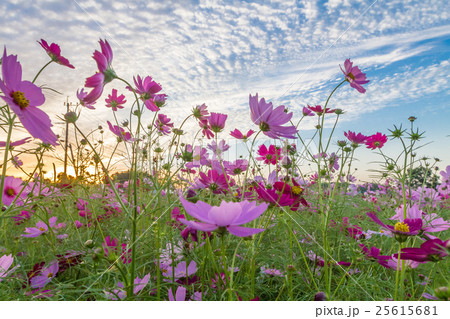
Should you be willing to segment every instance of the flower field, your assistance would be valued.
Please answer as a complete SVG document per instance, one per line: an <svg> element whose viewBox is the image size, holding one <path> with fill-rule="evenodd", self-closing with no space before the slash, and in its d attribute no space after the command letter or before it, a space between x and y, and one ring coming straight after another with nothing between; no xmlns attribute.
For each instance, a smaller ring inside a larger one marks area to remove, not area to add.
<svg viewBox="0 0 450 319"><path fill-rule="evenodd" d="M404 301L449 300L450 163L443 163L437 158L419 157L420 149L426 142L414 116L384 132L341 132L335 129L345 110L331 107L336 90L345 90L364 95L370 77L348 58L340 67L343 77L322 105L303 105L300 118L295 118L291 106L277 106L257 93L249 93L248 112L240 115L253 124L251 131L229 126L229 114L210 112L207 105L201 103L186 112L183 122L177 123L164 114L167 98L162 85L146 74L125 79L115 72L113 51L108 41L102 39L93 55L98 71L85 79L85 86L76 92L78 102L59 116L78 137L70 150L62 137L55 134L50 117L45 112L47 88L43 87L50 63L60 64L60 73L74 67L64 55L59 45L41 39L38 43L50 59L31 80L24 79L20 58L5 47L1 62L0 153L1 159L0 208L0 300L102 301L106 300L171 301L301 301L400 300ZM354 177L358 151L369 149L378 166L372 182L360 182ZM109 108L115 118L90 132L80 128L80 113L96 112L97 108ZM58 149L69 155L78 175L60 174L43 158ZM112 169L117 150L125 151L128 170L120 174ZM313 139L307 141L302 130L302 119L314 118L317 122ZM106 153L97 134L114 137L113 152ZM230 144L239 142L246 155L233 157ZM129 119L118 121L117 110L129 110ZM383 152L387 143L396 144L397 154ZM23 170L24 157L36 164L32 170ZM27 137L15 140L15 132L26 131ZM185 123L195 123L196 131L185 130ZM53 170L53 179L45 178L45 170ZM334 123L331 131L325 129L327 121Z"/></svg>

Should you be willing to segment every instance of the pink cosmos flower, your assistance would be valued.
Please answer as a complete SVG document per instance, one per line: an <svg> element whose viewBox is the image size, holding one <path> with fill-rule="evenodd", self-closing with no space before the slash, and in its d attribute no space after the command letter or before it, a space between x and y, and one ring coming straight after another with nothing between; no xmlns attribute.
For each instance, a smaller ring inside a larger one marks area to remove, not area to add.
<svg viewBox="0 0 450 319"><path fill-rule="evenodd" d="M355 88L358 92L363 93L365 93L366 89L361 86L369 82L369 80L366 80L366 74L361 72L361 71L358 66L353 66L353 62L350 62L350 59L346 59L344 63L344 67L345 69L344 71L340 65L340 67L345 76L345 80L349 82L351 87Z"/></svg>
<svg viewBox="0 0 450 319"><path fill-rule="evenodd" d="M163 272L163 276L165 277L164 281L172 281L172 278L176 280L189 277L193 275L197 272L197 264L195 261L191 261L188 266L186 262L187 261L183 261L174 266L169 266L165 267L166 271ZM185 220L184 218L179 218L180 222L182 219Z"/></svg>
<svg viewBox="0 0 450 319"><path fill-rule="evenodd" d="M421 230L425 232L437 232L444 231L450 228L450 223L446 221L441 217L434 213L428 214L425 213L420 209L418 204L415 204L411 207L407 206L406 215L407 219L421 219L423 223ZM403 206L401 206L395 210L396 214L389 219L393 220L397 220L403 223L404 219L403 217L404 215Z"/></svg>
<svg viewBox="0 0 450 319"><path fill-rule="evenodd" d="M93 88L92 89L83 100L84 104L92 105L102 94L105 85L110 82L117 77L112 67L113 52L108 42L105 39L104 41L100 39L101 52L96 50L93 55L93 57L97 64L98 68L98 72L92 76L86 79L85 83L85 87Z"/></svg>
<svg viewBox="0 0 450 319"><path fill-rule="evenodd" d="M203 146L195 146L193 150L191 145L186 145L186 150L187 152L192 154L191 161L192 162L186 163L186 168L190 169L194 167L199 167L208 164L208 158L207 149L202 147Z"/></svg>
<svg viewBox="0 0 450 319"><path fill-rule="evenodd" d="M293 115L293 113L285 113L285 105L281 105L274 109L272 103L267 103L263 97L259 102L258 99L258 93L254 96L249 95L249 102L251 114L251 118L254 123L259 126L260 130L267 136L274 139L287 138L295 138L295 134L298 132L295 126L281 126L289 122Z"/></svg>
<svg viewBox="0 0 450 319"><path fill-rule="evenodd" d="M387 266L386 268L394 269L395 271L398 267L400 271L402 268L402 262L398 263L398 258L394 257L395 255L392 256L391 257L390 255L391 259L387 260ZM419 262L411 260L405 260L405 265L406 269L414 269L416 268L421 264L425 262Z"/></svg>
<svg viewBox="0 0 450 319"><path fill-rule="evenodd" d="M86 91L85 93L83 87L81 90L77 90L77 92L76 94L80 104L81 105L89 109L95 109L94 104L96 104L96 101L92 101L88 103L85 98L89 95L88 94Z"/></svg>
<svg viewBox="0 0 450 319"><path fill-rule="evenodd" d="M125 97L122 93L119 97L117 94L117 90L116 89L112 89L112 94L109 94L107 99L105 99L106 105L106 107L108 107L112 108L113 111L118 111L116 110L124 108L123 103L124 105L127 101L126 102Z"/></svg>
<svg viewBox="0 0 450 319"><path fill-rule="evenodd" d="M214 137L214 133L211 130L211 128L208 122L208 119L200 119L199 121L199 125L202 129L202 133L205 138L205 136L209 139L213 138Z"/></svg>
<svg viewBox="0 0 450 319"><path fill-rule="evenodd" d="M226 120L228 115L224 114L211 112L210 116L208 118L209 125L211 129L213 132L218 133L222 131L224 129Z"/></svg>
<svg viewBox="0 0 450 319"><path fill-rule="evenodd" d="M217 145L215 140L213 140L212 143L207 145L207 148L211 150L213 152L214 158L218 158L217 157L221 158L221 155L229 149L230 147L226 142L225 140L221 140Z"/></svg>
<svg viewBox="0 0 450 319"><path fill-rule="evenodd" d="M0 88L4 95L0 95L1 98L8 104L11 109L18 117L25 129L35 138L41 139L44 142L56 146L58 138L51 129L52 125L51 121L48 115L36 107L41 106L45 101L45 97L42 92L41 88L29 81L22 81L22 70L21 65L17 60L17 56L13 55L7 55L5 47L2 59L2 78L0 81Z"/></svg>
<svg viewBox="0 0 450 319"><path fill-rule="evenodd" d="M176 291L174 299L174 295L172 291L172 288L169 288L168 295L169 301L185 301L186 297L186 288L182 286L179 286Z"/></svg>
<svg viewBox="0 0 450 319"><path fill-rule="evenodd" d="M313 116L315 115L313 111L306 107L303 107L302 112L303 116Z"/></svg>
<svg viewBox="0 0 450 319"><path fill-rule="evenodd" d="M227 180L224 174L220 173L214 169L210 169L206 174L202 172L199 172L199 176L200 176L198 181L203 188L208 188L215 194L225 193L225 191L228 187ZM228 179L231 187L231 182L229 177Z"/></svg>
<svg viewBox="0 0 450 319"><path fill-rule="evenodd" d="M166 135L170 134L171 130L171 128L175 125L170 121L172 120L165 115L160 113L158 114L158 118L155 122L154 125L158 130L158 131L164 135Z"/></svg>
<svg viewBox="0 0 450 319"><path fill-rule="evenodd" d="M10 142L10 149L14 148L13 147L22 145L28 142L32 138L28 137L14 142ZM0 141L0 147L4 147L6 146L6 142L4 141Z"/></svg>
<svg viewBox="0 0 450 319"><path fill-rule="evenodd" d="M360 133L356 134L355 132L349 131L348 132L344 132L345 137L347 137L350 142L357 144L362 144L366 142L367 136L364 135Z"/></svg>
<svg viewBox="0 0 450 319"><path fill-rule="evenodd" d="M380 255L380 249L374 246L370 248L370 250L364 245L363 244L359 244L362 250L364 255L369 259L371 259L375 261L385 268L388 268L388 263L391 259L391 256L386 256Z"/></svg>
<svg viewBox="0 0 450 319"><path fill-rule="evenodd" d="M12 254L8 255L4 255L1 257L0 258L0 283L3 279L3 278L7 277L16 270L17 266L14 267L8 271L8 270L12 264L14 259L12 256Z"/></svg>
<svg viewBox="0 0 450 319"><path fill-rule="evenodd" d="M30 219L34 212L30 211L22 210L19 214L15 216L11 216L11 218L15 221L15 225L19 225Z"/></svg>
<svg viewBox="0 0 450 319"><path fill-rule="evenodd" d="M47 53L53 61L64 66L74 69L74 66L69 63L68 59L64 58L66 57L61 56L61 50L58 44L53 43L49 46L47 42L41 38L41 42L37 41Z"/></svg>
<svg viewBox="0 0 450 319"><path fill-rule="evenodd" d="M186 200L180 195L180 200L187 213L201 222L189 221L185 219L180 219L181 222L190 227L202 231L213 231L217 230L222 231L228 231L232 234L239 237L247 237L258 233L264 231L264 229L247 228L238 225L245 224L257 218L264 213L268 206L268 204L260 204L258 207L255 202L250 202L246 201L240 202L227 202L223 201L219 207L210 205L202 201L198 201L194 204Z"/></svg>
<svg viewBox="0 0 450 319"><path fill-rule="evenodd" d="M206 119L209 115L206 104L201 104L203 105L197 105L194 109L193 107L192 113L194 117L200 120L202 119Z"/></svg>
<svg viewBox="0 0 450 319"><path fill-rule="evenodd" d="M445 241L445 242L437 238L435 239L429 240L421 244L420 248L402 248L401 251L400 259L405 260L412 260L418 262L438 261L448 256L448 252L446 248L450 240ZM394 258L398 258L398 254L394 254Z"/></svg>
<svg viewBox="0 0 450 319"><path fill-rule="evenodd" d="M77 229L78 229L84 226L83 223L79 222L81 221L75 220L75 225Z"/></svg>
<svg viewBox="0 0 450 319"><path fill-rule="evenodd" d="M108 257L112 252L117 254L119 245L118 240L117 238L112 238L108 235L105 239L105 240L102 245L103 249L104 249L105 257ZM123 264L131 263L131 249L127 248L127 244L123 243L121 245L121 253L120 257Z"/></svg>
<svg viewBox="0 0 450 319"><path fill-rule="evenodd" d="M400 239L404 239L408 236L414 236L418 234L423 224L422 219L419 218L415 219L404 219L403 222L398 222L393 226L384 224L377 216L374 212L370 212L365 214L376 223L385 229L388 230L394 234L400 236L399 240Z"/></svg>
<svg viewBox="0 0 450 319"><path fill-rule="evenodd" d="M115 134L120 140L122 140L126 142L130 142L134 141L134 138L131 137L131 133L129 132L124 132L126 131L122 128L116 125L113 126L108 120L107 123L111 132Z"/></svg>
<svg viewBox="0 0 450 319"><path fill-rule="evenodd" d="M113 292L104 291L106 296L108 300L122 300L126 298L128 293L124 290L125 288L122 282L117 282L117 286L122 289L114 289ZM140 291L141 291L148 285L150 278L150 273L149 273L141 279L137 276L134 281L133 293L134 295L138 295Z"/></svg>
<svg viewBox="0 0 450 319"><path fill-rule="evenodd" d="M57 260L53 260L48 267L42 269L39 275L31 278L31 288L37 288L41 289L45 287L57 274L59 270L59 264Z"/></svg>
<svg viewBox="0 0 450 319"><path fill-rule="evenodd" d="M284 274L278 269L274 268L270 268L260 267L261 271L270 276L277 277L284 277Z"/></svg>
<svg viewBox="0 0 450 319"><path fill-rule="evenodd" d="M236 129L230 133L230 135L238 139L243 139L241 140L247 141L248 138L254 133L256 133L252 130L249 130L245 135L241 133L242 132L237 129Z"/></svg>
<svg viewBox="0 0 450 319"><path fill-rule="evenodd" d="M319 116L323 115L325 112L325 114L334 113L335 111L335 109L326 108L325 110L323 109L322 108L320 105L312 106L307 105L307 109L308 109L313 112L314 112Z"/></svg>
<svg viewBox="0 0 450 319"><path fill-rule="evenodd" d="M2 197L2 201L4 205L9 206L19 194L22 188L21 183L22 185L22 180L19 178L15 178L11 176L7 176L5 179L3 192ZM27 194L23 191L20 197L25 198Z"/></svg>
<svg viewBox="0 0 450 319"><path fill-rule="evenodd" d="M276 165L277 161L278 161L282 160L283 156L281 154L281 149L274 146L275 145L270 145L268 150L267 147L263 144L259 147L258 151L258 155L260 155L261 156L256 158L257 160L264 161L265 164L269 164Z"/></svg>
<svg viewBox="0 0 450 319"><path fill-rule="evenodd" d="M450 165L447 166L445 171L441 171L440 174L442 177L442 182L445 183L450 183Z"/></svg>
<svg viewBox="0 0 450 319"><path fill-rule="evenodd" d="M53 217L52 217L48 220L48 224L42 221L40 221L36 223L36 227L29 227L25 228L25 233L27 233L28 234L23 234L20 236L25 237L32 238L37 237L48 232L49 230L49 225L51 230L53 228L57 229L56 220L57 222L57 217L55 216ZM62 224L57 225L61 225L62 227Z"/></svg>
<svg viewBox="0 0 450 319"><path fill-rule="evenodd" d="M21 160L20 159L18 156L14 156L11 160L11 161L13 165L16 169L22 166L23 165L23 161Z"/></svg>
<svg viewBox="0 0 450 319"><path fill-rule="evenodd" d="M247 170L248 165L248 161L245 159L238 159L234 162L225 161L223 164L225 169L228 174L233 175L238 175L243 172Z"/></svg>
<svg viewBox="0 0 450 319"><path fill-rule="evenodd" d="M166 94L155 94L162 90L161 85L155 82L152 77L148 76L143 79L138 75L137 77L133 77L135 85L135 90L139 97L144 103L147 108L148 109L154 112L158 111L161 106L165 103L166 98ZM129 87L126 87L131 91L133 90Z"/></svg>
<svg viewBox="0 0 450 319"><path fill-rule="evenodd" d="M255 190L258 196L258 199L262 200L270 204L282 207L285 206L290 206L294 204L294 198L291 197L290 194L286 194L284 193L278 194L275 189L271 188L266 188L261 184L257 184L259 185L255 186Z"/></svg>
<svg viewBox="0 0 450 319"><path fill-rule="evenodd" d="M387 136L378 132L377 133L366 138L365 144L367 147L368 148L374 150L377 148L382 148L387 141Z"/></svg>

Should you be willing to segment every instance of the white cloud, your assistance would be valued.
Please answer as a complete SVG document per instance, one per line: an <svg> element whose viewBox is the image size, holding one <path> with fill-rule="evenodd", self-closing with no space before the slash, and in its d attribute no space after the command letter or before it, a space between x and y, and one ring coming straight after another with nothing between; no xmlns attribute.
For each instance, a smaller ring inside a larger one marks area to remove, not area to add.
<svg viewBox="0 0 450 319"><path fill-rule="evenodd" d="M43 39L60 44L63 53L77 68L73 71L55 64L44 71L38 82L64 92L62 96L48 96L44 110L58 115L67 95L75 102L75 91L82 86L85 78L95 72L96 64L91 58L93 51L99 49L98 38L108 38L114 50L113 66L119 75L131 81L133 75L151 75L169 96L169 106L163 110L179 124L194 105L207 103L212 110L230 113L229 124L232 128L242 125L249 127L248 114L248 94L256 92L277 104L282 103L292 108L307 104L322 103L331 81L342 77L337 64L342 64L345 58L352 58L365 71L383 72L385 77L371 77L367 94L351 100L370 102L366 112L377 110L402 97L405 88L409 88L411 98L449 91L448 62L434 61L427 67L412 59L431 53L450 33L448 21L450 9L448 1L377 1L361 18L360 16L374 1L329 1L324 4L314 1L262 1L251 3L240 1L190 1L133 1L129 2L80 0L67 2L42 0L34 1L3 1L0 5L3 23L0 44L6 44L9 53L17 53L24 68L24 78L30 79L48 59L35 40ZM85 110L90 120L85 126L103 124L112 116L103 106L104 97L98 102L97 111ZM114 86L131 101L132 97L120 82L116 81L105 87L105 97ZM356 116L353 104L348 104L348 119ZM390 66L404 62L404 69L390 70ZM338 97L346 98L350 90ZM125 117L126 113L121 111L118 117Z"/></svg>

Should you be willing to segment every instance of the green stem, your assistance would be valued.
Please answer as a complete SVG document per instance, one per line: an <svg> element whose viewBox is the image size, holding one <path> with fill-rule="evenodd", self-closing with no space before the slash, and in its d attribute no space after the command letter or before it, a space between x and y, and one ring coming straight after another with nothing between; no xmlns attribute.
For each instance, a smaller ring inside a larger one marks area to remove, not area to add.
<svg viewBox="0 0 450 319"><path fill-rule="evenodd" d="M51 60L41 68L32 81L32 83L34 83L42 71L49 65L54 61L52 60Z"/></svg>
<svg viewBox="0 0 450 319"><path fill-rule="evenodd" d="M10 146L11 136L16 115L15 114L12 118L9 109L7 109L8 114L9 118L8 119L9 125L6 142L4 158L1 178L0 189L0 194L3 194L5 180L6 176L6 172L8 159L8 154ZM3 196L0 196L0 209L3 208Z"/></svg>

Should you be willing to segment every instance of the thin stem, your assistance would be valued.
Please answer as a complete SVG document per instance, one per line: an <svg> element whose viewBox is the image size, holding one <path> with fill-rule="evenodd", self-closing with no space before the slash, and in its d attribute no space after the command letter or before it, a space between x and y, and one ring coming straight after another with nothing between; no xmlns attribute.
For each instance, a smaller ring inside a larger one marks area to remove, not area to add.
<svg viewBox="0 0 450 319"><path fill-rule="evenodd" d="M51 60L41 68L32 81L32 83L34 83L42 71L49 65L54 61L52 60Z"/></svg>

